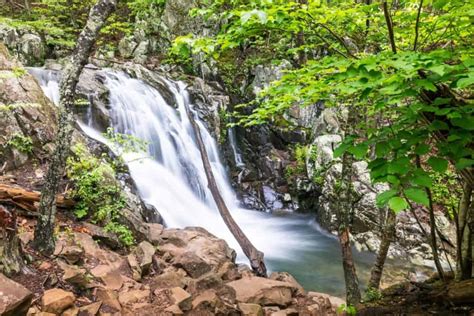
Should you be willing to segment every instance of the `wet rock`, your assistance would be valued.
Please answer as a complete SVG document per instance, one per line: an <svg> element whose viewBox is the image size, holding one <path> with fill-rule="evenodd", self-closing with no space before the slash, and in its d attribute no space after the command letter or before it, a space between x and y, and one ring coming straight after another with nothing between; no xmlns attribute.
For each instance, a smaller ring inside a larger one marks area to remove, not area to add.
<svg viewBox="0 0 474 316"><path fill-rule="evenodd" d="M41 299L41 305L43 311L57 314L61 314L65 310L73 305L75 300L75 297L73 293L56 288L45 291Z"/></svg>
<svg viewBox="0 0 474 316"><path fill-rule="evenodd" d="M247 303L253 303L263 305L275 305L284 307L288 305L292 302L292 295L298 290L295 286L289 283L258 277L252 277L248 278L245 278L227 283L227 285L233 288L236 292L236 297L238 302Z"/></svg>
<svg viewBox="0 0 474 316"><path fill-rule="evenodd" d="M0 315L5 316L9 316L24 315L28 311L33 295L28 289L4 276L3 274L0 274Z"/></svg>

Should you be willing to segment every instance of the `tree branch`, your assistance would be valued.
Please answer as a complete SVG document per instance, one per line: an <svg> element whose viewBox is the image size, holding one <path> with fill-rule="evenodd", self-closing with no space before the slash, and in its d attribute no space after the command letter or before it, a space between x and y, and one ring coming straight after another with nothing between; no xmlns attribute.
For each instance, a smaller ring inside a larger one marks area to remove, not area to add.
<svg viewBox="0 0 474 316"><path fill-rule="evenodd" d="M383 9L386 22L389 34L389 38L392 51L395 55L397 52L394 36L393 25L389 10L387 1L384 1L383 4Z"/></svg>
<svg viewBox="0 0 474 316"><path fill-rule="evenodd" d="M419 34L419 26L421 11L423 3L423 0L420 0L420 1L417 14L415 29L415 36L413 48L413 51L416 51L417 49L417 45Z"/></svg>

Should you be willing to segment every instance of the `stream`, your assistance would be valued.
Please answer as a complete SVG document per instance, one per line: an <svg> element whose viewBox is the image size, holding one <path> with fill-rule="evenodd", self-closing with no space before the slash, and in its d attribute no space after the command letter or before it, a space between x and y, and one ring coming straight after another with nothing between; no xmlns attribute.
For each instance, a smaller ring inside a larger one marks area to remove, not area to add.
<svg viewBox="0 0 474 316"><path fill-rule="evenodd" d="M176 100L176 104L168 104L158 91L141 80L133 79L123 72L103 70L106 76L105 84L110 92L110 114L113 129L117 132L129 134L147 142L148 152L123 154L140 195L145 202L154 206L160 213L167 227L201 226L217 236L226 240L237 252L237 262L248 263L236 241L226 227L217 210L211 194L207 187L207 182L198 148L195 142L192 128L185 111L186 107L193 108L184 83L163 79ZM228 178L226 167L222 162L217 144L205 127L204 123L197 119L208 153L216 180L223 196L236 221L258 249L264 252L267 266L270 271L287 271L293 275L305 289L323 292L338 296L345 296L345 291L339 243L336 238L320 229L313 216L290 213L274 214L244 209L239 206L239 202ZM29 71L36 77L47 96L55 103L59 102L58 76L51 71L32 67ZM353 251L362 285L368 278L369 270L374 259L372 254ZM90 117L86 122L80 122L80 126L87 135L101 142L108 143L101 133L92 127L94 118ZM241 158L235 148L236 160Z"/></svg>

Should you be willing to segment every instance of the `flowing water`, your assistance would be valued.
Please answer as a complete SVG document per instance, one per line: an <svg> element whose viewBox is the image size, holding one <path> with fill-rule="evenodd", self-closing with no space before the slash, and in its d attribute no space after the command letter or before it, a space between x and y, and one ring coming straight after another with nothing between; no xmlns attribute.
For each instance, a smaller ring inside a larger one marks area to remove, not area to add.
<svg viewBox="0 0 474 316"><path fill-rule="evenodd" d="M143 199L157 208L168 227L202 226L217 236L226 240L237 252L239 262L247 262L237 243L225 225L218 212L209 190L198 148L195 142L193 131L186 113L186 107L192 108L184 83L165 80L176 101L176 104L168 104L157 90L143 82L120 72L106 71L106 84L110 92L110 111L112 126L116 132L130 134L148 142L148 153L124 154L131 174ZM308 290L315 290L341 296L344 292L344 284L339 244L335 238L319 229L312 216L307 216L296 214L275 214L242 209L230 184L225 167L221 160L217 144L201 121L197 120L206 146L216 180L223 196L234 217L240 226L257 248L265 253L267 265L270 271L289 271ZM57 78L53 73L35 68L31 71L39 81L47 96L57 103L59 98ZM355 258L363 280L367 277L367 272L373 257L368 254L355 252ZM100 141L107 143L101 133L91 127L91 121L80 124L86 134ZM243 164L235 139L231 139L237 164Z"/></svg>

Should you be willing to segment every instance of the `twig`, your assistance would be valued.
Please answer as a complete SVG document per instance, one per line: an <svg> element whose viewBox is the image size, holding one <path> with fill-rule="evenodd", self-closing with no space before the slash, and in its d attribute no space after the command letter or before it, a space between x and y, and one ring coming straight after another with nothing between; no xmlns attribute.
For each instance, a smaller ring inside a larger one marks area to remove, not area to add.
<svg viewBox="0 0 474 316"><path fill-rule="evenodd" d="M417 14L415 29L415 37L414 42L413 51L416 51L417 49L417 45L419 34L419 26L421 11L423 3L423 0L420 0L420 1Z"/></svg>

